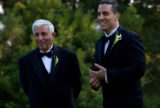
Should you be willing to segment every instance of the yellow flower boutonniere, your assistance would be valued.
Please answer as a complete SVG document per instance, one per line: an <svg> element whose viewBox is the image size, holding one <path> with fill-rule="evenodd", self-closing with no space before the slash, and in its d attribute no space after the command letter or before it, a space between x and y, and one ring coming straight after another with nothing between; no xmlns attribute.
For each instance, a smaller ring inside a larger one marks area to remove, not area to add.
<svg viewBox="0 0 160 108"><path fill-rule="evenodd" d="M118 32L116 32L116 35L112 46L111 49L115 46L116 43L122 39L122 35L120 35L122 34L118 35Z"/></svg>
<svg viewBox="0 0 160 108"><path fill-rule="evenodd" d="M54 68L55 67L56 67L57 64L59 60L57 56L55 56Z"/></svg>

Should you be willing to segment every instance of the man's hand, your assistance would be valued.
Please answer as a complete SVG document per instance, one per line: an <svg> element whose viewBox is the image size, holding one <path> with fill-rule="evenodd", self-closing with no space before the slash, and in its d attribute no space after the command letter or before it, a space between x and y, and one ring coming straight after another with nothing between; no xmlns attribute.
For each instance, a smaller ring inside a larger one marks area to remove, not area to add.
<svg viewBox="0 0 160 108"><path fill-rule="evenodd" d="M93 77L91 77L90 79L90 83L89 81L91 88L92 88L96 90L98 90L100 87L100 81L97 79Z"/></svg>
<svg viewBox="0 0 160 108"><path fill-rule="evenodd" d="M91 77L92 79L92 77L99 80L105 80L106 68L105 68L102 66L95 63L94 66L95 64L95 68L96 66L99 70L98 71L94 71L90 69L89 68L89 73Z"/></svg>

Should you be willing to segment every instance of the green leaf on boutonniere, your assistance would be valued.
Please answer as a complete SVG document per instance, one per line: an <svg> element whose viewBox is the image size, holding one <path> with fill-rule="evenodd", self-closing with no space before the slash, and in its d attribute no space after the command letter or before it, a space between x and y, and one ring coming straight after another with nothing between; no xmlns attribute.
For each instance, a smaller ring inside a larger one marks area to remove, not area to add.
<svg viewBox="0 0 160 108"><path fill-rule="evenodd" d="M120 33L118 36L118 32L117 30L116 34L113 44L111 48L112 49L115 45L116 43L122 39L122 35Z"/></svg>
<svg viewBox="0 0 160 108"><path fill-rule="evenodd" d="M55 56L54 68L55 67L56 67L57 64L59 60L57 56Z"/></svg>

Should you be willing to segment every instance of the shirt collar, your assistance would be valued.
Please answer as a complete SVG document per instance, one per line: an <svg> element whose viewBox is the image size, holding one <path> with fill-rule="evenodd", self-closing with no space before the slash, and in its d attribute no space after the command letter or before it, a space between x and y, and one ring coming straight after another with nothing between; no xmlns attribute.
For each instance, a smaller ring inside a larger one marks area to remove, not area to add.
<svg viewBox="0 0 160 108"><path fill-rule="evenodd" d="M106 37L108 37L115 33L117 30L119 26L119 24L117 27L110 32L110 34L107 34L105 31L104 33Z"/></svg>
<svg viewBox="0 0 160 108"><path fill-rule="evenodd" d="M51 49L48 49L46 53L50 52L53 47L53 43L51 47L49 48ZM40 53L44 53L41 49L40 52Z"/></svg>

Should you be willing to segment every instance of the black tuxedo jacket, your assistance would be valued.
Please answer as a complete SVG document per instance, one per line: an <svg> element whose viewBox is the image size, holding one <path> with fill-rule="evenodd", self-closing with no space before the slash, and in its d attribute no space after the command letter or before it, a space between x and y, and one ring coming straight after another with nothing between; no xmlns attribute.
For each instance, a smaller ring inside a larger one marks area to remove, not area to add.
<svg viewBox="0 0 160 108"><path fill-rule="evenodd" d="M78 61L75 53L66 49L61 48L54 45L54 51L53 49L54 55L58 56L58 62L55 67L53 65L52 67L53 75L49 78L49 83L47 83L48 80L45 79L41 68L40 61L41 58L38 55L38 48L23 56L19 59L20 80L21 82L22 88L29 98L30 104L30 108L76 108L75 101L75 100L78 96L80 92L81 86L81 75L80 73Z"/></svg>
<svg viewBox="0 0 160 108"><path fill-rule="evenodd" d="M102 81L103 97L103 102L104 108L142 108L143 104L142 97L142 91L140 78L144 75L145 69L145 56L144 51L143 44L139 36L135 33L127 30L119 26L118 30L118 34L122 36L122 39L117 42L112 48L107 49L106 55L104 57L103 40L103 36L97 41L95 49L96 49L96 63L97 63L103 66L107 69L107 76L109 84L104 81ZM111 47L116 36L114 33L114 38L110 41L110 45Z"/></svg>

